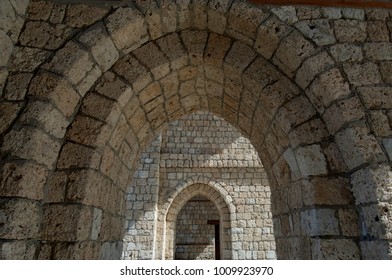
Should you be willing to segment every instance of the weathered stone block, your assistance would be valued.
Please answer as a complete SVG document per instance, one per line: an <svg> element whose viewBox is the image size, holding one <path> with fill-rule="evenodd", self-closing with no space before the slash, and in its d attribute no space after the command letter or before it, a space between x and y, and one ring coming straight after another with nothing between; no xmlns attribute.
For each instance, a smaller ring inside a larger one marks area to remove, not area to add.
<svg viewBox="0 0 392 280"><path fill-rule="evenodd" d="M357 90L364 101L366 107L370 109L391 109L392 107L392 87L362 87Z"/></svg>
<svg viewBox="0 0 392 280"><path fill-rule="evenodd" d="M364 85L377 84L381 82L381 77L378 65L371 62L365 62L367 63L359 64L348 64L344 65L344 70L348 76L349 82L355 86L360 86Z"/></svg>
<svg viewBox="0 0 392 280"><path fill-rule="evenodd" d="M140 63L134 56L128 55L119 60L113 67L113 71L130 83L133 87L134 91L138 92L148 85L153 80L147 68Z"/></svg>
<svg viewBox="0 0 392 280"><path fill-rule="evenodd" d="M21 197L30 199L39 200L43 199L44 193L44 186L46 182L48 174L47 170L39 165L28 163L23 164L19 165L12 163L4 163L1 168L0 192L0 196L4 196Z"/></svg>
<svg viewBox="0 0 392 280"><path fill-rule="evenodd" d="M8 154L12 157L16 157L20 159L29 159L34 160L38 163L47 166L50 170L53 166L53 165L57 159L58 153L61 147L60 143L52 139L50 136L38 129L29 127L23 127L19 130L14 130L9 133L4 137L4 141L2 151Z"/></svg>
<svg viewBox="0 0 392 280"><path fill-rule="evenodd" d="M24 124L40 127L46 132L51 135L57 138L62 139L64 136L67 128L69 124L69 122L57 108L53 107L50 103L37 101L31 101L26 107L20 117L20 122Z"/></svg>
<svg viewBox="0 0 392 280"><path fill-rule="evenodd" d="M8 78L7 85L4 96L6 100L15 101L20 101L24 100L26 94L28 89L29 84L33 76L32 74L26 73L20 73L22 74L17 74L9 76Z"/></svg>
<svg viewBox="0 0 392 280"><path fill-rule="evenodd" d="M107 17L105 21L106 26L108 31L112 38L114 43L119 50L125 53L128 53L147 41L149 37L147 29L147 24L142 14L135 9L129 8L119 8L114 12Z"/></svg>
<svg viewBox="0 0 392 280"><path fill-rule="evenodd" d="M330 103L337 99L347 96L351 93L350 91L349 84L345 80L340 72L337 68L334 68L323 73L317 78L314 81L311 85L310 88L314 95L319 98L325 107L329 107Z"/></svg>
<svg viewBox="0 0 392 280"><path fill-rule="evenodd" d="M40 66L50 56L51 52L43 50L37 48L19 47L15 47L12 55L9 61L8 71L17 72L32 72Z"/></svg>
<svg viewBox="0 0 392 280"><path fill-rule="evenodd" d="M204 50L207 42L208 36L207 32L199 31L192 31L186 30L182 32L181 33L181 37L186 50L192 64L201 64L203 60Z"/></svg>
<svg viewBox="0 0 392 280"><path fill-rule="evenodd" d="M319 145L312 145L298 148L295 153L299 167L301 172L304 177L315 175L327 174L327 166L324 155Z"/></svg>
<svg viewBox="0 0 392 280"><path fill-rule="evenodd" d="M1 103L0 104L0 110L2 113L0 116L0 133L3 133L7 131L12 123L17 118L19 113L22 108L21 107L22 104L15 102L3 102Z"/></svg>
<svg viewBox="0 0 392 280"><path fill-rule="evenodd" d="M163 52L169 59L172 71L173 70L178 69L188 64L187 57L187 55L177 33L173 33L161 38L156 41L160 48Z"/></svg>
<svg viewBox="0 0 392 280"><path fill-rule="evenodd" d="M359 220L358 214L356 210L354 209L339 209L338 211L338 215L341 231L343 236L347 236L356 237L360 235Z"/></svg>
<svg viewBox="0 0 392 280"><path fill-rule="evenodd" d="M383 21L370 21L370 19L367 23L367 31L370 41L375 42L388 42L390 37L388 29L386 23Z"/></svg>
<svg viewBox="0 0 392 280"><path fill-rule="evenodd" d="M392 249L392 245L391 241L387 240L381 240L371 241L367 240L365 241L361 241L360 243L361 251L361 255L362 259L369 260L389 260L391 259Z"/></svg>
<svg viewBox="0 0 392 280"><path fill-rule="evenodd" d="M294 149L295 148L300 145L308 145L320 142L328 137L329 134L323 122L319 119L315 119L304 123L304 124L298 126L290 132L289 136L291 145Z"/></svg>
<svg viewBox="0 0 392 280"><path fill-rule="evenodd" d="M276 51L274 56L273 61L280 69L288 75L293 77L293 72L299 67L306 58L313 54L315 49L311 42L310 42L303 37L301 33L297 32L292 32L282 40L279 47Z"/></svg>
<svg viewBox="0 0 392 280"><path fill-rule="evenodd" d="M0 31L0 49L2 50L2 54L0 57L0 67L2 67L6 66L8 62L10 57L13 50L13 44L11 40L6 34L6 33L1 30Z"/></svg>
<svg viewBox="0 0 392 280"><path fill-rule="evenodd" d="M351 188L349 180L344 178L330 178L316 177L307 181L303 181L303 185L302 190L304 203L306 206L319 205L348 205L352 203L354 199L350 189Z"/></svg>
<svg viewBox="0 0 392 280"><path fill-rule="evenodd" d="M379 166L373 166L367 167L357 171L351 175L353 193L356 199L356 204L361 204L373 202L384 201L389 201L392 197L392 189L391 185L392 179L392 171L390 167L385 165L381 165Z"/></svg>
<svg viewBox="0 0 392 280"><path fill-rule="evenodd" d="M29 19L35 21L45 21L49 19L52 10L54 5L53 3L42 1L32 1L28 6L27 14L28 18Z"/></svg>
<svg viewBox="0 0 392 280"><path fill-rule="evenodd" d="M289 33L292 29L287 25L282 23L279 19L274 16L272 16L261 24L258 30L254 47L256 48L254 49L266 58L270 59L279 45L281 39Z"/></svg>
<svg viewBox="0 0 392 280"><path fill-rule="evenodd" d="M352 97L352 98L341 100L333 104L327 109L322 117L325 122L329 132L332 134L334 134L346 124L354 121L359 120L365 117L364 111L362 105L360 101L357 97Z"/></svg>
<svg viewBox="0 0 392 280"><path fill-rule="evenodd" d="M352 125L344 130L338 133L335 137L338 146L341 152L345 162L350 169L357 167L365 163L372 162L382 161L386 159L385 155L375 137L370 133L365 124L361 122L357 122Z"/></svg>
<svg viewBox="0 0 392 280"><path fill-rule="evenodd" d="M92 146L99 146L103 144L107 141L110 136L111 130L105 123L95 119L85 116L78 115L75 119L67 132L66 138L81 144Z"/></svg>
<svg viewBox="0 0 392 280"><path fill-rule="evenodd" d="M363 42L365 41L367 37L366 26L366 22L354 20L338 20L334 22L335 35L338 41L343 43L347 42L354 43Z"/></svg>
<svg viewBox="0 0 392 280"><path fill-rule="evenodd" d="M338 235L339 235L338 219L335 214L335 210L331 209L312 209L301 212L301 228L303 233L310 236Z"/></svg>
<svg viewBox="0 0 392 280"><path fill-rule="evenodd" d="M381 202L381 203L365 206L360 209L361 222L361 232L362 236L368 239L373 240L391 239L392 233L392 224L391 220L392 212L392 208L389 202Z"/></svg>
<svg viewBox="0 0 392 280"><path fill-rule="evenodd" d="M107 202L108 198L107 196L109 192L111 184L108 179L103 176L98 170L84 170L72 172L69 176L67 188L66 198L71 201L75 202L79 202L84 204L93 206L101 208L107 208Z"/></svg>
<svg viewBox="0 0 392 280"><path fill-rule="evenodd" d="M233 31L235 33L239 33L244 35L248 37L252 40L255 40L256 32L258 27L264 20L268 18L269 14L266 13L262 10L255 7L251 7L248 3L242 2L235 2L231 5L228 17L228 23L226 32L229 34Z"/></svg>
<svg viewBox="0 0 392 280"><path fill-rule="evenodd" d="M29 200L15 199L4 199L4 198L0 200L0 223L2 226L0 229L0 235L2 239L15 239L13 240L30 239L39 238L40 222L40 207L39 202Z"/></svg>
<svg viewBox="0 0 392 280"><path fill-rule="evenodd" d="M151 42L137 49L133 53L139 61L145 65L151 72L154 76L156 80L160 79L167 75L170 71L169 66L169 62L165 56L155 43Z"/></svg>
<svg viewBox="0 0 392 280"><path fill-rule="evenodd" d="M330 56L325 52L320 53L315 55L306 60L301 66L298 70L295 79L296 83L300 86L305 89L319 73L323 72L334 65L334 62Z"/></svg>
<svg viewBox="0 0 392 280"><path fill-rule="evenodd" d="M57 259L62 260L60 259L82 260L89 260L100 259L100 252L102 244L101 242L83 241L81 242L56 242L53 251L53 259Z"/></svg>
<svg viewBox="0 0 392 280"><path fill-rule="evenodd" d="M295 27L299 29L306 37L312 40L319 46L331 45L336 43L336 39L334 35L333 29L332 29L328 20L322 19L317 19L315 20L308 20L300 21L295 24Z"/></svg>
<svg viewBox="0 0 392 280"><path fill-rule="evenodd" d="M388 60L392 60L392 43L382 42L384 43L368 43L364 44L364 47L365 57L369 59L370 60L377 61Z"/></svg>
<svg viewBox="0 0 392 280"><path fill-rule="evenodd" d="M342 43L344 44L336 44L330 48L331 52L331 53L334 58L338 61L345 62L351 62L362 61L363 57L363 51L361 47L354 44Z"/></svg>
<svg viewBox="0 0 392 280"><path fill-rule="evenodd" d="M36 21L27 22L23 31L20 36L20 42L22 46L37 48L41 48L49 50L55 50L61 47L69 38L73 33L72 29L62 24L52 25L46 22Z"/></svg>
<svg viewBox="0 0 392 280"><path fill-rule="evenodd" d="M91 53L97 63L100 67L102 71L106 71L119 59L119 54L112 41L110 37L107 35L106 30L102 23L98 23L91 27L80 35L79 41L84 44L91 49Z"/></svg>
<svg viewBox="0 0 392 280"><path fill-rule="evenodd" d="M75 28L79 28L88 26L101 19L108 13L108 9L103 7L96 7L89 5L75 4L77 5L68 5L66 12L66 16L64 20L65 24Z"/></svg>
<svg viewBox="0 0 392 280"><path fill-rule="evenodd" d="M372 129L373 132L376 137L385 137L392 136L392 130L390 124L389 119L385 111L377 110L378 111L372 110L370 113L369 118Z"/></svg>
<svg viewBox="0 0 392 280"><path fill-rule="evenodd" d="M93 169L97 169L100 163L101 155L95 150L89 147L88 147L70 142L66 142L63 147L57 163L57 168L62 169L80 168L84 168L88 167Z"/></svg>
<svg viewBox="0 0 392 280"><path fill-rule="evenodd" d="M123 242L106 242L104 243L103 243L100 254L100 259L105 260L119 260L121 256L123 246Z"/></svg>
<svg viewBox="0 0 392 280"><path fill-rule="evenodd" d="M325 260L356 260L360 259L360 251L357 244L354 240L346 239L330 239L326 240L322 239L312 239L312 259Z"/></svg>
<svg viewBox="0 0 392 280"><path fill-rule="evenodd" d="M4 242L0 242L0 253L1 251L0 259L3 260L31 260L35 258L35 256L37 248L37 243L33 241L11 241L7 242L3 241Z"/></svg>
<svg viewBox="0 0 392 280"><path fill-rule="evenodd" d="M84 50L78 45L72 41L67 43L64 47L58 51L48 64L44 65L44 68L62 75L65 77L74 85L78 84L93 68L94 64L91 60L88 52Z"/></svg>
<svg viewBox="0 0 392 280"><path fill-rule="evenodd" d="M66 205L46 205L43 210L42 237L47 240L62 241L80 241L87 240L90 236L93 214L92 216L92 211L89 207L79 204L70 204Z"/></svg>
<svg viewBox="0 0 392 280"><path fill-rule="evenodd" d="M392 84L392 75L389 73L392 73L392 61L381 61L379 65L381 74L385 83L387 83Z"/></svg>
<svg viewBox="0 0 392 280"><path fill-rule="evenodd" d="M273 8L272 11L279 19L288 24L292 24L298 21L298 18L296 14L296 10L295 7L291 6L283 6L281 7Z"/></svg>

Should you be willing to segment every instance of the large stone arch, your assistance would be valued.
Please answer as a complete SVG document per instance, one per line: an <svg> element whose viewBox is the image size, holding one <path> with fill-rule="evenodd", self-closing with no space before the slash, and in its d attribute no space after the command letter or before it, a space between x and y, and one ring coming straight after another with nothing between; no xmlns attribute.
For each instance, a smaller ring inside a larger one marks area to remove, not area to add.
<svg viewBox="0 0 392 280"><path fill-rule="evenodd" d="M197 195L202 195L214 203L219 213L222 230L221 233L221 240L222 244L221 253L222 259L232 259L231 240L231 219L230 215L233 214L230 210L229 206L226 202L224 197L221 192L214 187L210 185L198 183L194 183L182 189L172 200L167 210L165 217L165 224L164 226L165 230L164 234L165 238L163 246L164 250L164 259L173 259L174 253L174 244L175 240L173 239L175 230L176 219L181 209L189 199Z"/></svg>
<svg viewBox="0 0 392 280"><path fill-rule="evenodd" d="M2 165L3 181L1 207L6 217L2 232L3 247L18 252L15 256L3 250L5 256L23 258L105 258L117 256L122 233L124 191L138 153L167 122L197 109L206 109L224 118L243 132L253 143L268 173L272 188L272 198L278 258L390 258L390 225L388 221L390 206L390 128L377 126L377 122L386 118L384 111L390 108L388 81L375 63L389 59L387 54L377 55L374 49L389 47L386 43L366 43L360 30L354 31L356 43L362 43L369 62L360 62L352 55L347 58L334 54L337 49L347 47L335 41L350 43L341 31L352 19L334 21L327 17L314 23L304 21L295 26L278 10L250 6L242 1L183 2L176 4L168 2L158 8L155 1L136 2L136 7L118 8L70 39L56 51L34 67L21 64L17 70L33 76L25 98L4 101L2 107L7 108L2 129ZM26 209L31 213L29 220L22 218ZM314 35L307 27L315 25L317 31ZM22 56L31 49L21 49ZM361 27L364 21L356 19Z"/></svg>

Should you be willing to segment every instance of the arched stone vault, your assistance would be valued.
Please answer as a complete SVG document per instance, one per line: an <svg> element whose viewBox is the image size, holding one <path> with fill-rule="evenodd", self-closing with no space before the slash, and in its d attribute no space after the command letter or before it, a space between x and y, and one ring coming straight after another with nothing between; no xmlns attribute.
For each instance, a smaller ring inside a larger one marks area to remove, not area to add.
<svg viewBox="0 0 392 280"><path fill-rule="evenodd" d="M207 110L223 118L243 132L256 148L265 167L271 184L274 223L278 258L391 258L390 194L391 190L391 132L387 115L392 104L389 72L391 43L389 37L365 32L371 25L360 12L335 18L326 13L316 20L299 19L295 9L254 7L242 1L163 1L159 7L155 1L135 1L135 6L100 12L87 23L79 25L65 16L63 21L74 27L73 32L65 33L58 44L40 46L25 33L33 27L44 23L45 19L31 17L18 40L21 46L8 67L10 73L1 106L5 108L1 129L2 174L1 203L0 208L5 218L0 232L3 258L114 258L120 256L124 214L124 192L129 182L137 155L170 121L199 109ZM18 76L31 80L26 94L14 81ZM40 49L40 61L27 64L25 58ZM367 11L368 18L387 21L390 16ZM84 9L79 6L69 6L68 9ZM26 221L25 212L31 213ZM14 91L22 94L13 97Z"/></svg>

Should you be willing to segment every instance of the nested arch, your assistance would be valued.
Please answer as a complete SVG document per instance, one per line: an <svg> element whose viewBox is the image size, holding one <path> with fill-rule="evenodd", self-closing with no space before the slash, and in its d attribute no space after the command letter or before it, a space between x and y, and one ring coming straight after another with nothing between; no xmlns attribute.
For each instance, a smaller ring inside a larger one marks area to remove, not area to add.
<svg viewBox="0 0 392 280"><path fill-rule="evenodd" d="M201 183L195 183L184 188L176 195L174 197L167 211L165 229L165 259L173 259L175 247L175 233L177 217L181 209L189 200L198 195L204 196L205 197L214 203L219 213L221 229L221 255L223 259L232 259L231 250L232 245L231 242L231 215L229 207L226 203L224 198L218 190L209 185Z"/></svg>
<svg viewBox="0 0 392 280"><path fill-rule="evenodd" d="M365 84L355 79L356 66L343 75L342 65L337 65L320 42L307 38L293 26L282 21L268 9L253 7L241 1L229 1L217 6L205 2L156 5L155 1L136 2L138 8L126 7L116 9L100 21L77 34L40 66L31 71L34 75L27 93L29 98L20 115L13 115L2 141L3 165L7 178L18 177L22 170L33 170L41 179L36 187L23 181L19 190L8 184L2 194L6 197L4 208L28 207L35 214L28 224L30 231L20 232L13 229L13 222L6 223L10 229L1 236L7 240L36 240L51 241L49 245L24 244L33 247L42 258L80 257L95 258L117 256L117 242L121 240L124 211L124 191L129 182L138 153L170 121L198 109L209 110L240 129L253 143L268 173L272 188L272 200L279 255L283 258L359 257L359 245L358 212L362 213L362 219L377 240L375 245L388 244L389 238L373 228L389 229L386 225L372 225L373 210L384 197L380 196L378 179L370 179L369 199L361 197L362 176L383 173L381 169L391 170L379 141L370 131L364 107L383 109L382 104L372 102L371 92L381 96L389 89L379 87L382 82L368 78ZM364 257L371 256L369 243L363 242ZM338 248L348 248L353 254L347 255ZM346 113L352 106L360 108L353 113ZM349 89L358 87L361 97ZM382 169L369 165L382 162ZM334 83L338 91L327 85ZM361 207L368 202L373 206ZM263 44L269 40L274 44Z"/></svg>

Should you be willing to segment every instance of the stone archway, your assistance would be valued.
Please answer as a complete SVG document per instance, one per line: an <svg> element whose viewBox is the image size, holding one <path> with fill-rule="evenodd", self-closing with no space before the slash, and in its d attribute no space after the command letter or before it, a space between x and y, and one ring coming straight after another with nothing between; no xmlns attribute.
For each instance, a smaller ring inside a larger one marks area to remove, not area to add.
<svg viewBox="0 0 392 280"><path fill-rule="evenodd" d="M1 235L6 258L117 258L122 234L124 194L138 152L171 120L198 109L208 110L222 117L238 128L251 140L267 170L272 187L272 200L279 258L390 258L390 161L391 153L389 120L385 112L390 109L390 92L388 70L390 40L366 32L366 22L360 14L337 19L324 14L316 23L303 20L295 26L290 20L299 19L295 9L288 8L289 19L281 10L252 7L241 1L219 5L200 3L169 3L158 8L152 1L144 4L137 3L138 9L127 7L103 14L76 35L68 38L52 53L41 46L41 60L33 65L24 63L35 47L34 40L23 40L24 44L10 68L9 82L22 73L24 78L32 78L27 92L18 96L7 94L2 106L6 109L2 129L2 167L3 180L1 207L5 219ZM25 211L31 213L29 220L23 218ZM349 55L347 50L353 48L358 52ZM363 50L355 49L356 44L363 46ZM8 82L17 90L20 85Z"/></svg>
<svg viewBox="0 0 392 280"><path fill-rule="evenodd" d="M231 248L232 248L231 235L231 221L229 208L221 194L214 188L208 185L202 184L194 184L185 188L175 197L171 203L166 215L165 234L165 259L173 259L175 247L175 232L177 216L184 205L195 196L200 195L205 197L214 203L219 213L221 229L221 253L222 259L231 259L232 255Z"/></svg>

